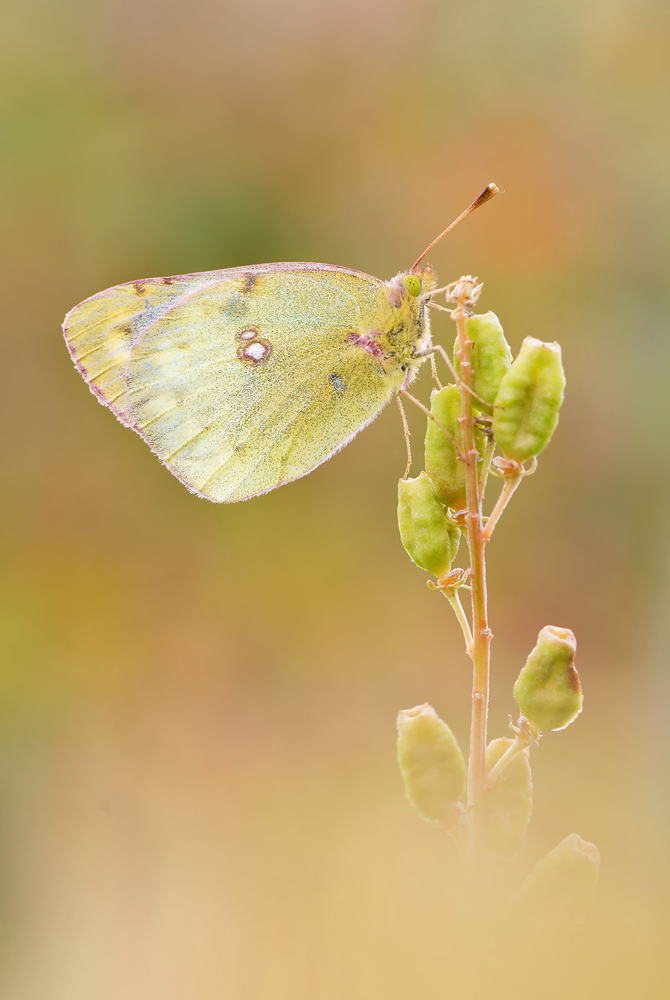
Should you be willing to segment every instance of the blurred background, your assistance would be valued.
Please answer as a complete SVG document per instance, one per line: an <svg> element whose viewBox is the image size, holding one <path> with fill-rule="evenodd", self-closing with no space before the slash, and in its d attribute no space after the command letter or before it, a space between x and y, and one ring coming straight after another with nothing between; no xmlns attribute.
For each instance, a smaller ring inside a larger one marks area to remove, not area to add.
<svg viewBox="0 0 670 1000"><path fill-rule="evenodd" d="M575 630L586 711L568 731L547 735L534 755L535 807L525 852L511 867L516 879L569 832L598 844L604 861L596 908L562 963L531 983L547 997L662 996L668 928L670 543L667 454L670 10L661 0L418 0L411 6L394 0L5 0L0 11L0 274L4 352L0 628L0 985L6 1000L382 1000L519 994L527 971L474 960L463 944L451 843L411 812L395 766L396 711L429 700L467 744L470 673L452 612L400 548L395 518L396 483L406 458L395 406L339 455L303 480L244 504L218 507L190 495L91 395L69 359L59 327L68 308L104 287L132 279L276 260L323 260L388 278L411 262L490 180L506 192L449 236L430 257L444 283L471 272L486 282L481 308L497 312L515 352L526 334L561 341L569 385L560 426L535 475L518 492L489 549L493 664L491 736L506 735L512 682L545 623ZM424 418L411 413L419 471ZM454 334L438 317L434 336L449 346Z"/></svg>

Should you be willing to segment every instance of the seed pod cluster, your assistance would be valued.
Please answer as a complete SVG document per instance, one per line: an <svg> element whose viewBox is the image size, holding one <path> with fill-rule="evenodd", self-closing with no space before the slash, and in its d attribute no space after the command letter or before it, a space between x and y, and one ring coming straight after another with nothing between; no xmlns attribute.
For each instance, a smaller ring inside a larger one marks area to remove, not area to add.
<svg viewBox="0 0 670 1000"><path fill-rule="evenodd" d="M452 829L459 819L457 803L461 801L465 793L466 767L462 753L450 729L428 703L399 713L397 723L397 756L407 795L410 801L424 819L438 823L447 830Z"/></svg>
<svg viewBox="0 0 670 1000"><path fill-rule="evenodd" d="M553 626L546 626L540 631L536 645L529 655L514 686L513 693L522 714L535 732L563 729L568 726L582 710L583 698L579 677L574 665L576 649L576 638L571 630Z"/></svg>
<svg viewBox="0 0 670 1000"><path fill-rule="evenodd" d="M425 471L414 479L400 480L398 487L398 519L401 541L406 551L417 566L440 577L447 573L458 551L461 535L460 529L450 519L444 506L437 497L433 484Z"/></svg>
<svg viewBox="0 0 670 1000"><path fill-rule="evenodd" d="M522 849L532 810L532 778L527 747L514 757L490 788L486 788L484 804L487 844L491 852L504 858L511 858L518 854ZM490 771L514 741L508 738L500 738L490 742L486 750L486 772Z"/></svg>

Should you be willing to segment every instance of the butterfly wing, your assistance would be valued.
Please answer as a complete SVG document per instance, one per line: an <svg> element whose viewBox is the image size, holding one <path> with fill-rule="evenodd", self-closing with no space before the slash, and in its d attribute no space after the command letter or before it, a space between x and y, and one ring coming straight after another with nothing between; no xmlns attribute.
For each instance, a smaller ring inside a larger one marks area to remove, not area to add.
<svg viewBox="0 0 670 1000"><path fill-rule="evenodd" d="M142 437L178 478L199 495L218 502L231 502L257 495L308 473L343 446L378 413L402 381L401 373L392 373L351 339L374 330L389 305L384 283L360 272L318 264L267 265L117 286L75 308L66 320L66 333L73 356L97 396Z"/></svg>
<svg viewBox="0 0 670 1000"><path fill-rule="evenodd" d="M127 385L127 372L132 348L143 329L162 316L187 294L196 292L213 280L215 272L133 282L113 287L95 295L81 303L67 314L63 327L67 345L75 364L100 402L108 406L126 426L134 426Z"/></svg>

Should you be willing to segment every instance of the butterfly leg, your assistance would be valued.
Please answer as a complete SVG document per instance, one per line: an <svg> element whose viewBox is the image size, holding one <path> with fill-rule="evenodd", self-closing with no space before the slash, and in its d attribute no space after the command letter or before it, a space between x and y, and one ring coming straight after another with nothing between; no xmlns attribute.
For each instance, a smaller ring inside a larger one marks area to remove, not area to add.
<svg viewBox="0 0 670 1000"><path fill-rule="evenodd" d="M430 355L432 361L436 352L439 352L447 365L451 374L459 385L461 384L461 380L452 362L444 348L440 345L432 345L425 353ZM425 352L421 352L422 355Z"/></svg>
<svg viewBox="0 0 670 1000"><path fill-rule="evenodd" d="M406 416L399 393L395 395L396 397L402 420L407 451L407 466L402 480L406 480L409 474L412 461L410 439L410 431Z"/></svg>
<svg viewBox="0 0 670 1000"><path fill-rule="evenodd" d="M411 401L430 419L435 423L450 440L460 461L464 461L463 456L454 437L434 416L419 400L404 390L401 390L406 397Z"/></svg>
<svg viewBox="0 0 670 1000"><path fill-rule="evenodd" d="M490 405L461 380L452 362L444 348L440 345L434 345L426 351L420 353L416 356L420 357L428 355L434 355L435 352L441 353L440 354L447 365L459 388L465 389L477 400L486 406ZM432 365L434 363L431 356Z"/></svg>
<svg viewBox="0 0 670 1000"><path fill-rule="evenodd" d="M434 380L438 385L439 389L443 388L442 384L438 376L434 353L431 353L430 357L430 361L432 376Z"/></svg>

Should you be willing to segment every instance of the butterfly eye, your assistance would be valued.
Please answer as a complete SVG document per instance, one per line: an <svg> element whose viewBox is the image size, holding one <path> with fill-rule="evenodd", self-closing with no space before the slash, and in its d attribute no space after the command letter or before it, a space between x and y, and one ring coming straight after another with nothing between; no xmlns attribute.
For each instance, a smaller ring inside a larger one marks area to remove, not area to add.
<svg viewBox="0 0 670 1000"><path fill-rule="evenodd" d="M421 292L421 280L415 275L409 274L403 277L403 283L409 293L413 297L418 297Z"/></svg>

